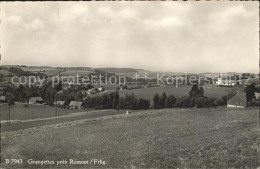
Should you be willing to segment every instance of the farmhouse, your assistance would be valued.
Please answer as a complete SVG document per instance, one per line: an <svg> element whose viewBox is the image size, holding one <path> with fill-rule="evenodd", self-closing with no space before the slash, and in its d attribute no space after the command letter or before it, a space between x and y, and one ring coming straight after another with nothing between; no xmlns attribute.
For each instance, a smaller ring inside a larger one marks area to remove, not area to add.
<svg viewBox="0 0 260 169"><path fill-rule="evenodd" d="M94 88L87 90L87 94L93 94L97 93L96 89Z"/></svg>
<svg viewBox="0 0 260 169"><path fill-rule="evenodd" d="M5 96L0 96L0 103L7 103L7 101Z"/></svg>
<svg viewBox="0 0 260 169"><path fill-rule="evenodd" d="M82 102L78 101L71 101L69 105L69 107L74 109L81 108Z"/></svg>
<svg viewBox="0 0 260 169"><path fill-rule="evenodd" d="M65 105L65 101L56 101L58 102L54 102L54 105L60 106L64 106Z"/></svg>
<svg viewBox="0 0 260 169"><path fill-rule="evenodd" d="M218 86L236 86L237 84L235 80L229 79L227 77L225 78L221 76L223 75L219 75L218 80L216 83Z"/></svg>
<svg viewBox="0 0 260 169"><path fill-rule="evenodd" d="M256 92L254 93L256 98L256 99L260 99L260 93Z"/></svg>
<svg viewBox="0 0 260 169"><path fill-rule="evenodd" d="M227 107L232 108L242 108L246 107L247 103L246 105L246 97L245 95L238 92L236 95L227 101Z"/></svg>
<svg viewBox="0 0 260 169"><path fill-rule="evenodd" d="M43 103L43 99L40 97L31 97L29 100L29 104L42 104Z"/></svg>
<svg viewBox="0 0 260 169"><path fill-rule="evenodd" d="M104 91L104 88L103 87L99 87L96 89L100 92Z"/></svg>

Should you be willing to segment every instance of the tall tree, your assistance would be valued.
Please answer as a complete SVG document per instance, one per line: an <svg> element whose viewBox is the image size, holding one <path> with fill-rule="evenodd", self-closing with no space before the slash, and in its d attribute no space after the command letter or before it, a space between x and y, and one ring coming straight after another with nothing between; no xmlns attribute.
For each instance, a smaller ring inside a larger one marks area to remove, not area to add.
<svg viewBox="0 0 260 169"><path fill-rule="evenodd" d="M204 94L204 90L202 86L200 86L199 93L200 96L203 96Z"/></svg>
<svg viewBox="0 0 260 169"><path fill-rule="evenodd" d="M162 96L160 99L160 108L165 108L165 107L167 96L165 92L164 93L163 91Z"/></svg>
<svg viewBox="0 0 260 169"><path fill-rule="evenodd" d="M246 93L246 100L247 104L253 100L253 99L257 99L255 97L255 92L254 94L255 90L256 92L255 83L250 84L252 85L247 86L244 90Z"/></svg>
<svg viewBox="0 0 260 169"><path fill-rule="evenodd" d="M192 87L191 91L189 93L190 97L196 97L200 96L200 90L197 84L194 84Z"/></svg>
<svg viewBox="0 0 260 169"><path fill-rule="evenodd" d="M55 101L56 96L56 92L57 93L55 89L52 88L52 86L49 86L46 91L46 94L44 99L47 104L51 106L52 106Z"/></svg>
<svg viewBox="0 0 260 169"><path fill-rule="evenodd" d="M19 87L14 90L14 97L15 95L14 99L19 102L25 102L26 101L26 97L25 86L24 88L21 84Z"/></svg>
<svg viewBox="0 0 260 169"><path fill-rule="evenodd" d="M7 103L10 105L16 104L14 102L14 97L12 93L8 92L7 91L6 97Z"/></svg>
<svg viewBox="0 0 260 169"><path fill-rule="evenodd" d="M76 93L75 100L78 101L82 101L83 100L83 96L81 91L79 91Z"/></svg>
<svg viewBox="0 0 260 169"><path fill-rule="evenodd" d="M56 91L61 91L62 89L62 83L60 81L55 87Z"/></svg>
<svg viewBox="0 0 260 169"><path fill-rule="evenodd" d="M113 97L112 106L113 109L117 109L119 100L119 95L117 91L113 93Z"/></svg>
<svg viewBox="0 0 260 169"><path fill-rule="evenodd" d="M159 101L160 103L160 98L158 94L155 94L153 98L153 106L155 109L159 109L160 108L160 104Z"/></svg>
<svg viewBox="0 0 260 169"><path fill-rule="evenodd" d="M167 96L165 107L167 108L171 108L175 106L174 105L176 101L176 99L174 95L171 95Z"/></svg>

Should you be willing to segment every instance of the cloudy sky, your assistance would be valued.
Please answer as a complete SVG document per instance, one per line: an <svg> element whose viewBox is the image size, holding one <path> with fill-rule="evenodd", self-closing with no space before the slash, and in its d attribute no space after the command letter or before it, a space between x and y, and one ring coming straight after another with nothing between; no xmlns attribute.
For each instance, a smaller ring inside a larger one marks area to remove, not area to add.
<svg viewBox="0 0 260 169"><path fill-rule="evenodd" d="M258 2L47 2L22 2L4 3L0 2L1 12L0 39L1 47L0 51L2 56L1 64L45 65L52 66L76 66L99 67L121 67L142 68L150 70L155 70L182 72L224 72L228 71L245 72L258 72L259 50L259 13Z"/></svg>

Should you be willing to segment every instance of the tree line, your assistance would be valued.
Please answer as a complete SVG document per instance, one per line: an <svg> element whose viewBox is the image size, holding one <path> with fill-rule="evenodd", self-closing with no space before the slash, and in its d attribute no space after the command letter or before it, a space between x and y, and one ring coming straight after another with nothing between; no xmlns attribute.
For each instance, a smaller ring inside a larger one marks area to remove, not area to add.
<svg viewBox="0 0 260 169"><path fill-rule="evenodd" d="M13 88L9 87L5 88L5 92L6 98L9 104L13 104L14 101L21 102L28 102L31 97L41 96L45 102L50 106L52 106L56 100L65 101L65 105L69 105L70 101L82 101L85 108L100 109L127 109L136 110L153 108L155 109L172 108L176 107L180 108L185 107L196 107L200 108L213 107L227 105L227 101L235 95L231 93L225 96L220 99L213 98L209 98L204 95L204 90L202 86L199 87L197 84L193 85L188 95L181 97L176 97L173 95L167 95L164 91L161 95L155 94L152 100L154 104L151 104L149 99L138 98L133 94L127 94L124 96L119 96L119 92L117 91L107 94L107 93L100 95L95 96L91 95L85 96L81 92L85 90L92 89L93 87L92 85L71 87L66 90L62 90L62 86L60 82L54 88L51 83L46 83L41 88L35 87L25 87L21 85L17 88ZM251 84L245 88L247 106L260 106L259 100L260 99L256 100L254 92L259 92L260 88L255 86L255 84Z"/></svg>
<svg viewBox="0 0 260 169"><path fill-rule="evenodd" d="M124 97L120 97L118 92L117 91L109 94L104 94L100 96L90 97L89 97L83 101L83 105L85 108L102 109L129 109L134 110L149 109L150 107L150 100L148 99L137 98L134 94L129 94L131 95L126 94Z"/></svg>
<svg viewBox="0 0 260 169"><path fill-rule="evenodd" d="M153 100L153 108L158 109L167 108L180 107L178 108L187 107L194 107L203 108L220 106L225 105L227 104L227 100L232 97L233 97L233 94L230 93L229 95L225 96L224 96L220 99L213 98L209 98L205 96L204 95L204 90L202 86L199 87L196 83L195 86L194 84L189 92L189 95L181 97L182 98L177 98L173 95L169 95L168 97L164 91L160 97L158 94L156 94L154 95Z"/></svg>
<svg viewBox="0 0 260 169"><path fill-rule="evenodd" d="M17 102L28 102L31 97L42 97L43 101L49 105L50 106L52 106L56 100L63 100L68 104L72 101L80 101L84 100L82 95L81 90L87 90L93 88L93 86L89 85L85 86L81 86L71 87L66 90L62 91L64 92L59 93L62 89L62 84L60 83L56 85L53 87L51 82L45 84L40 88L32 86L33 87L24 86L20 85L19 87L15 88L9 86L4 89L4 93L3 94L7 96L6 99L8 103L12 104L16 101Z"/></svg>

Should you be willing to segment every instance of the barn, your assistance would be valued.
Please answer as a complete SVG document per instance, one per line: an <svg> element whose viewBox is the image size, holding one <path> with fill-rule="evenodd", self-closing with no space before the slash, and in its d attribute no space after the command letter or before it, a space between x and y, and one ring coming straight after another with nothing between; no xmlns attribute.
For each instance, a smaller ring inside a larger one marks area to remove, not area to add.
<svg viewBox="0 0 260 169"><path fill-rule="evenodd" d="M71 101L69 105L69 107L74 109L81 108L82 102L78 101Z"/></svg>
<svg viewBox="0 0 260 169"><path fill-rule="evenodd" d="M31 97L29 100L29 104L38 104L36 103L41 104L43 103L43 99L40 97Z"/></svg>
<svg viewBox="0 0 260 169"><path fill-rule="evenodd" d="M237 94L227 101L227 107L232 108L243 108L247 106L246 102L246 98L245 94L238 92Z"/></svg>

